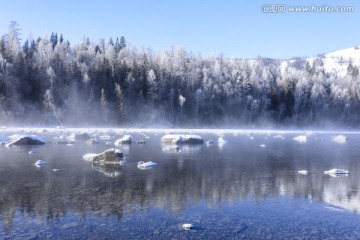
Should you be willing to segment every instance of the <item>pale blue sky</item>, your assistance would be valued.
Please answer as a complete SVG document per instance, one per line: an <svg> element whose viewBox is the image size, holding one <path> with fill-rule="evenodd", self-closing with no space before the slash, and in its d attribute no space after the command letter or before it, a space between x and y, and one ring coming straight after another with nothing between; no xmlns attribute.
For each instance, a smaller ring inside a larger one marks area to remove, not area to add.
<svg viewBox="0 0 360 240"><path fill-rule="evenodd" d="M42 36L46 33L50 36L51 32L62 33L67 40L73 45L80 42L85 37L89 37L93 42L97 42L101 38L105 38L125 36L127 42L135 45L140 48L150 46L155 50L168 49L173 45L181 45L194 53L200 52L204 56L214 53L222 52L229 57L251 58L260 55L266 57L287 58L295 56L313 56L317 54L354 46L360 44L360 1L350 0L337 1L331 0L314 1L284 0L251 0L247 1L233 0L134 0L125 1L117 0L86 1L74 0L51 1L44 0L0 0L0 35L5 35L11 20L17 21L22 31L22 39L26 38L31 34L35 37ZM299 6L304 5L354 6L356 10L352 13L290 13L266 14L261 12L262 4L274 3Z"/></svg>

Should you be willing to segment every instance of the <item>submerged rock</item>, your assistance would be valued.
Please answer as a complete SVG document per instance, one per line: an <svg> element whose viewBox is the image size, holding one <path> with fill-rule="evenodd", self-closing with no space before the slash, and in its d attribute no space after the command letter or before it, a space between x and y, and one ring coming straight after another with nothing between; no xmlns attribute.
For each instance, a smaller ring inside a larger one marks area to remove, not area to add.
<svg viewBox="0 0 360 240"><path fill-rule="evenodd" d="M167 134L162 137L161 140L162 143L175 144L203 144L204 142L201 136L197 135L190 135L172 134Z"/></svg>
<svg viewBox="0 0 360 240"><path fill-rule="evenodd" d="M132 142L132 137L129 135L124 135L122 138L118 139L114 142L114 145L129 144L133 143Z"/></svg>
<svg viewBox="0 0 360 240"><path fill-rule="evenodd" d="M108 164L117 163L121 163L121 159L123 158L123 153L121 150L113 148L111 148L99 154L89 153L91 154L85 154L83 157L84 159L88 161L92 161L93 163Z"/></svg>
<svg viewBox="0 0 360 240"><path fill-rule="evenodd" d="M18 146L27 145L42 145L46 143L39 137L34 135L30 135L28 136L20 136L16 139L9 143L4 146L9 147L10 147L14 145Z"/></svg>

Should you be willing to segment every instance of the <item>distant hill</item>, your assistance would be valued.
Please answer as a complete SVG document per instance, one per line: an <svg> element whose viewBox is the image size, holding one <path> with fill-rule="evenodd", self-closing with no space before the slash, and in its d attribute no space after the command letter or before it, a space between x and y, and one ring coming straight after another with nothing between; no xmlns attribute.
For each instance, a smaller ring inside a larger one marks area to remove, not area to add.
<svg viewBox="0 0 360 240"><path fill-rule="evenodd" d="M349 64L356 67L360 68L360 50L359 46L355 46L355 47L343 49L331 52L324 54L320 54L316 57L303 59L299 58L288 60L283 61L281 65L281 69L283 70L287 67L293 67L299 69L305 67L307 61L312 67L314 63L317 68L323 68L327 73L336 75L339 77L345 77L347 74Z"/></svg>

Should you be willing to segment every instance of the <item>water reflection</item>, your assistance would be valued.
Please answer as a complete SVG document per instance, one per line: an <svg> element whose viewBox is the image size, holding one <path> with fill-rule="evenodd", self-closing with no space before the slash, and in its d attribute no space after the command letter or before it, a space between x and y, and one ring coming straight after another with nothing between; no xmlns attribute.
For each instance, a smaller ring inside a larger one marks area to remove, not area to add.
<svg viewBox="0 0 360 240"><path fill-rule="evenodd" d="M305 144L299 144L293 141L255 136L252 141L245 135L227 136L226 148L199 146L181 146L179 151L166 151L167 146L160 145L160 136L151 136L151 141L144 145L127 146L126 154L129 159L124 165L112 165L98 166L82 160L82 154L89 152L100 152L106 148L105 144L97 146L78 145L75 149L65 146L49 145L36 149L36 154L28 155L28 148L9 149L1 148L0 166L0 217L5 227L10 230L17 210L25 216L37 217L43 221L62 218L70 211L80 214L95 213L101 216L111 216L121 217L136 210L144 210L156 207L173 211L180 211L195 203L205 201L209 208L215 208L225 203L241 200L261 201L270 198L286 197L308 199L309 203L314 201L323 202L352 211L357 212L360 206L359 183L359 172L358 153L351 149L357 149L357 135L354 141L338 146L324 141L316 142L311 139ZM351 169L351 175L335 178L323 174L323 171L334 167ZM143 159L157 162L158 166L148 171L141 171L136 164ZM39 158L47 160L48 165L36 171L33 163ZM309 173L305 176L298 173L298 169L308 169ZM266 148L259 147L266 139ZM55 172L51 169L62 169L62 171ZM210 139L215 136L204 136Z"/></svg>

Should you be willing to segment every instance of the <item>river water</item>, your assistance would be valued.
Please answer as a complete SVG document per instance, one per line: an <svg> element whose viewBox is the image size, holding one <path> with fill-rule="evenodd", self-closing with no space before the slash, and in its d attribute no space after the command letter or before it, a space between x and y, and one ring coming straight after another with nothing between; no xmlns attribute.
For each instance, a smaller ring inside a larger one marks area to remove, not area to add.
<svg viewBox="0 0 360 240"><path fill-rule="evenodd" d="M52 143L59 133L44 132L39 134L48 143L37 147L0 147L0 239L156 239L289 239L293 238L338 239L360 239L360 196L359 192L360 174L360 134L346 133L347 143L334 142L331 138L341 133L310 133L306 142L297 142L293 138L304 133L248 133L199 133L205 141L223 138L227 142L192 146L180 146L178 150L168 145L162 145L160 139L164 132L145 132L126 132L133 136L133 144L115 147L124 151L126 161L123 165L95 166L81 157L87 153L98 153L115 146L104 143L114 141L123 135L112 132L97 132L102 137L99 144L90 145L80 142L70 145ZM351 174L344 176L328 176L323 172L333 168L347 169ZM140 161L152 161L159 164L151 169L138 169L136 163ZM39 169L33 164L40 159L48 163ZM180 226L185 223L192 223L193 229L186 231ZM308 175L299 174L298 170L308 170ZM137 144L137 140L144 140L147 144Z"/></svg>

